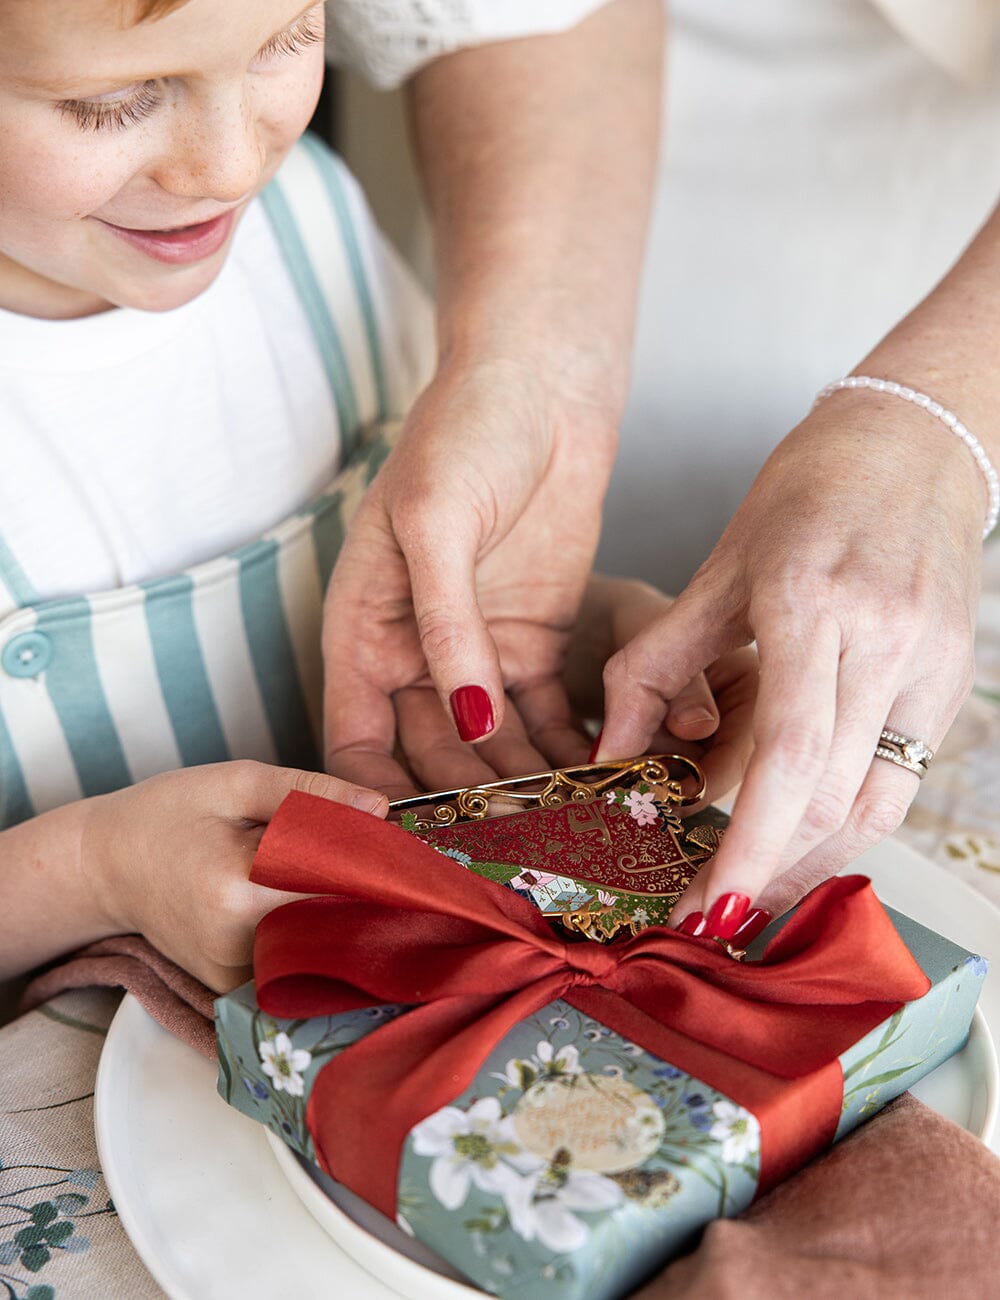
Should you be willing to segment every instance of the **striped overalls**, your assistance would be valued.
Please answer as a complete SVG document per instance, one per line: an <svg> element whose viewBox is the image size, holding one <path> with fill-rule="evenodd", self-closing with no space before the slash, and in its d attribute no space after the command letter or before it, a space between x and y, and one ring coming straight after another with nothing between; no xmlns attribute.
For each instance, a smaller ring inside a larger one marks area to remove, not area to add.
<svg viewBox="0 0 1000 1300"><path fill-rule="evenodd" d="M414 397L385 363L392 350L384 345L398 323L386 319L358 248L338 163L321 144L306 137L293 151L261 199L313 332L336 408L344 455L342 468L325 493L251 543L173 575L112 590L52 600L38 600L0 530L0 829L70 801L111 791L165 770L241 757L311 769L319 766L322 682L320 635L323 594L348 518L389 449L394 422Z"/></svg>

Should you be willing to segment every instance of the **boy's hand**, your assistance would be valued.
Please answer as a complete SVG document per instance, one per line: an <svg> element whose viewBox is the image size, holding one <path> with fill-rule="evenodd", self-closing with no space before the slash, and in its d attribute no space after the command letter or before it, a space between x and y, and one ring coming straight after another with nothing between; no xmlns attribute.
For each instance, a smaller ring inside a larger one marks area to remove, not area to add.
<svg viewBox="0 0 1000 1300"><path fill-rule="evenodd" d="M322 774L273 767L252 761L235 761L165 773L114 793L87 801L82 837L81 868L90 880L111 933L142 933L155 947L218 992L227 991L249 978L255 925L264 914L293 897L248 882L251 863L266 825L286 795L297 790L345 803L382 818L387 810L386 797Z"/></svg>

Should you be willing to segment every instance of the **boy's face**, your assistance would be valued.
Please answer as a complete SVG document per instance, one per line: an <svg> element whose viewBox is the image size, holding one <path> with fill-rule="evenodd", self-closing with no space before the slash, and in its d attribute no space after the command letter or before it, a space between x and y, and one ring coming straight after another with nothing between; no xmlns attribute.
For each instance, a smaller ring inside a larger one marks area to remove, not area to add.
<svg viewBox="0 0 1000 1300"><path fill-rule="evenodd" d="M30 315L65 319L101 311L114 304L158 311L179 306L201 293L221 270L235 227L251 198L262 189L309 122L323 79L323 5L297 0L190 0L164 17L135 23L130 0L0 0L0 307Z"/></svg>

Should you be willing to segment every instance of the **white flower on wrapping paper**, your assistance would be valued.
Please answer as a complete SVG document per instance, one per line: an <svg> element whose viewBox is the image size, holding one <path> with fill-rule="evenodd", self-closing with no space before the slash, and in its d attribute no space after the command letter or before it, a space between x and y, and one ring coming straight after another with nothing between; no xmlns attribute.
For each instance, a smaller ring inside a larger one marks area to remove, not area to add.
<svg viewBox="0 0 1000 1300"><path fill-rule="evenodd" d="M518 1171L530 1170L542 1163L539 1158L526 1151L516 1137L511 1120L503 1117L499 1101L494 1098L486 1098L477 1102L466 1112L454 1107L442 1108L414 1127L411 1134L415 1153L432 1159L429 1181L432 1192L445 1208L452 1212L465 1203L471 1184L484 1191L501 1195L521 1177Z"/></svg>
<svg viewBox="0 0 1000 1300"><path fill-rule="evenodd" d="M749 1112L729 1100L720 1100L713 1104L712 1111L715 1119L708 1131L710 1137L722 1143L722 1160L729 1164L739 1164L755 1152L757 1144L756 1126Z"/></svg>
<svg viewBox="0 0 1000 1300"><path fill-rule="evenodd" d="M640 826L655 825L659 818L659 811L656 805L654 793L648 791L643 793L633 790L628 793L625 798L625 803L631 815Z"/></svg>
<svg viewBox="0 0 1000 1300"><path fill-rule="evenodd" d="M512 1230L526 1241L537 1239L547 1248L561 1253L580 1249L589 1239L590 1229L577 1215L580 1211L593 1213L615 1209L622 1203L623 1193L618 1184L598 1173L570 1171L559 1164L557 1152L556 1162L520 1178L503 1192Z"/></svg>
<svg viewBox="0 0 1000 1300"><path fill-rule="evenodd" d="M619 801L619 791L615 790L611 790L605 793L606 802L610 805L616 805Z"/></svg>
<svg viewBox="0 0 1000 1300"><path fill-rule="evenodd" d="M543 1040L537 1044L536 1053L527 1059L515 1058L508 1061L503 1073L494 1073L492 1077L525 1090L540 1078L583 1074L579 1059L579 1050L574 1044L566 1044L555 1052L550 1042Z"/></svg>
<svg viewBox="0 0 1000 1300"><path fill-rule="evenodd" d="M271 1080L275 1091L285 1091L291 1096L301 1097L304 1093L303 1073L312 1062L312 1054L307 1050L294 1048L287 1033L281 1032L271 1039L264 1040L258 1045L263 1071Z"/></svg>
<svg viewBox="0 0 1000 1300"><path fill-rule="evenodd" d="M617 901L617 896L615 893L598 889L598 899L601 904L605 906L613 906Z"/></svg>
<svg viewBox="0 0 1000 1300"><path fill-rule="evenodd" d="M642 907L638 907L631 915L630 919L632 924L639 928L648 926L650 922L650 916L647 910Z"/></svg>

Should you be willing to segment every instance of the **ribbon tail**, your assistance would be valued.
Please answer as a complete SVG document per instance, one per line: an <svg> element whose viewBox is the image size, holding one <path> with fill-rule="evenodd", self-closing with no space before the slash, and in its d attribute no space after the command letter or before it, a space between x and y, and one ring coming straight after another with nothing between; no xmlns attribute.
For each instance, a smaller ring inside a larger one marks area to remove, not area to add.
<svg viewBox="0 0 1000 1300"><path fill-rule="evenodd" d="M484 1061L510 1029L564 993L572 977L560 971L498 1002L495 998L447 998L417 1008L371 1033L326 1065L316 1078L307 1107L307 1120L321 1168L394 1221L400 1163L408 1134L416 1124L452 1102L474 1079Z"/></svg>

